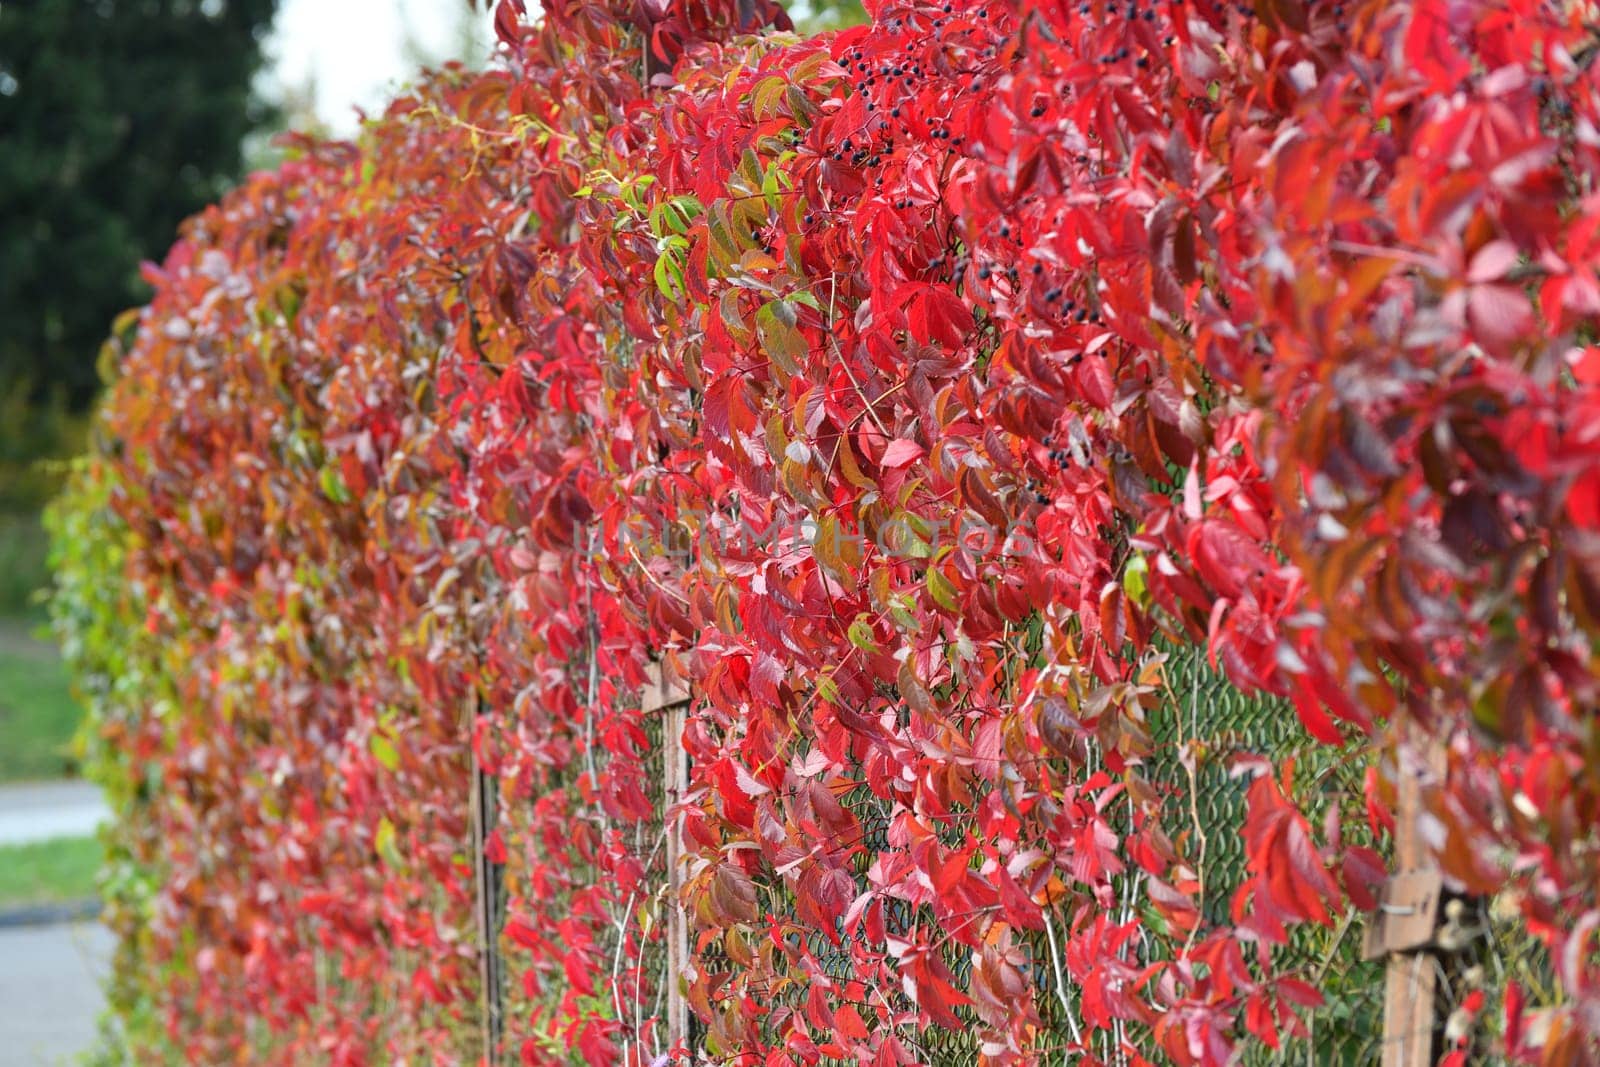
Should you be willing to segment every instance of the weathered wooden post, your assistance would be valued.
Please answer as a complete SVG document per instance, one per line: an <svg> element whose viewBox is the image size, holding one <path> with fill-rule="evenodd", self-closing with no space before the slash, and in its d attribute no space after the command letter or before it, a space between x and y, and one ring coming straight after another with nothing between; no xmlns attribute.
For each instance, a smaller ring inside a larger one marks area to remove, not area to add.
<svg viewBox="0 0 1600 1067"><path fill-rule="evenodd" d="M1442 743L1413 727L1399 753L1394 850L1395 874L1384 887L1377 911L1365 932L1363 954L1368 960L1387 956L1382 1063L1384 1067L1433 1067L1438 1029L1438 984L1442 965L1433 945L1439 925L1442 880L1421 833L1423 780L1443 773L1447 757Z"/></svg>
<svg viewBox="0 0 1600 1067"><path fill-rule="evenodd" d="M666 877L666 1036L670 1045L690 1037L688 1003L682 991L682 977L688 967L689 955L688 922L681 900L682 819L672 811L681 800L689 785L689 764L682 742L690 692L680 683L666 679L659 662L649 666L649 677L641 696L641 709L645 714L660 711L663 717L662 747L663 759L663 830L665 837Z"/></svg>
<svg viewBox="0 0 1600 1067"><path fill-rule="evenodd" d="M503 962L500 950L499 902L501 883L501 866L490 858L487 845L498 818L498 791L496 779L482 767L474 744L471 751L470 819L475 876L477 924L479 933L480 1023L485 1063L490 1067L499 1065L499 1048L503 1034ZM473 718L486 714L481 695L474 695Z"/></svg>

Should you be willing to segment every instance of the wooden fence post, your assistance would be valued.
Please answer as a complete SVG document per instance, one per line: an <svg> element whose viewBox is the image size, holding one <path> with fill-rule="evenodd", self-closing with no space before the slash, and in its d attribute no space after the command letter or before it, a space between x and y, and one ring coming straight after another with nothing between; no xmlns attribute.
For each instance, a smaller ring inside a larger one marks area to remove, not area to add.
<svg viewBox="0 0 1600 1067"><path fill-rule="evenodd" d="M1421 832L1423 779L1443 773L1447 756L1442 742L1413 727L1399 753L1394 849L1395 874L1384 887L1378 909L1365 933L1363 953L1368 960L1387 956L1382 1067L1433 1067L1438 1029L1438 1001L1441 961L1432 947L1439 924L1442 879Z"/></svg>
<svg viewBox="0 0 1600 1067"><path fill-rule="evenodd" d="M682 743L690 692L679 683L666 679L659 663L651 663L649 677L641 696L641 710L645 713L660 711L663 715L662 751L663 755L663 823L667 877L666 968L666 1037L669 1045L690 1039L689 1005L682 991L682 980L689 963L688 921L681 900L682 819L672 809L680 802L689 784L689 761Z"/></svg>
<svg viewBox="0 0 1600 1067"><path fill-rule="evenodd" d="M500 917L501 866L490 859L486 845L498 819L498 791L496 778L481 767L474 744L471 749L470 819L476 888L476 908L479 937L480 1023L485 1063L490 1067L497 1067L503 1030L503 962L499 945ZM485 713L481 695L475 695L473 709L474 718Z"/></svg>

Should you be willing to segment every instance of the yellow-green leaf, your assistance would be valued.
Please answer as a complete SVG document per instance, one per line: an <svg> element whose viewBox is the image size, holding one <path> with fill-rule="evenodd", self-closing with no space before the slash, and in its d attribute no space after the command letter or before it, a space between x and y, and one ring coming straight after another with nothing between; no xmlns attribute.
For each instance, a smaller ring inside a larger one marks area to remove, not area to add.
<svg viewBox="0 0 1600 1067"><path fill-rule="evenodd" d="M397 769L399 764L399 753L393 742L387 735L380 733L374 733L370 736L369 745L370 751L380 764L388 770L393 771Z"/></svg>
<svg viewBox="0 0 1600 1067"><path fill-rule="evenodd" d="M785 378L793 377L807 353L807 346L803 336L796 325L795 309L783 300L772 300L763 305L757 315L757 332L762 347L773 363L782 371Z"/></svg>
<svg viewBox="0 0 1600 1067"><path fill-rule="evenodd" d="M396 836L394 826L387 817L382 817L375 834L374 843L375 850L383 861L391 867L399 866L401 858L395 843Z"/></svg>
<svg viewBox="0 0 1600 1067"><path fill-rule="evenodd" d="M848 637L852 644L863 651L876 652L877 648L873 629L865 618L858 617L848 628Z"/></svg>

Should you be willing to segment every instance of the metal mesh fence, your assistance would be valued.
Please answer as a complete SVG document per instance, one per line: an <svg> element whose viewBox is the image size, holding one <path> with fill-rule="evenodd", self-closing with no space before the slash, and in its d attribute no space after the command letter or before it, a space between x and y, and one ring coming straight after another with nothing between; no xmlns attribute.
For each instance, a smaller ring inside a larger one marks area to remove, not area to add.
<svg viewBox="0 0 1600 1067"><path fill-rule="evenodd" d="M506 810L515 801L500 797L500 821L509 849L534 856L561 872L561 881L546 876L536 887L510 873L497 887L494 919L502 933L491 950L502 959L507 977L502 986L503 1010L511 1030L545 1062L582 1062L567 1046L572 1038L563 1020L572 1010L622 1023L620 1041L651 1050L647 1059L664 1053L672 1044L663 1027L663 1005L670 975L665 933L670 891L665 844L664 761L665 709L640 710L637 702L618 701L612 709L588 708L562 758L543 768L523 810ZM558 930L531 951L506 939L505 924L519 913L519 903L546 916L565 916L574 928L586 930L587 953L601 963L593 994L573 1003L560 965L568 934ZM622 777L650 801L647 815L608 812L606 804L583 799L604 792ZM619 872L601 869L594 852L609 839L637 864L630 892L617 891ZM614 753L586 739L603 731L622 748ZM501 1047L497 1063L519 1062L517 1048Z"/></svg>
<svg viewBox="0 0 1600 1067"><path fill-rule="evenodd" d="M1228 924L1233 897L1248 873L1244 837L1248 776L1231 773L1239 756L1265 757L1277 766L1295 762L1294 800L1316 826L1339 804L1344 843L1383 847L1369 838L1362 803L1368 748L1336 749L1309 739L1289 703L1242 694L1207 664L1202 650L1168 647L1163 700L1149 716L1153 749L1141 772L1162 797L1162 819L1200 875L1200 906L1208 924ZM1328 926L1304 925L1293 929L1288 943L1271 949L1274 973L1300 977L1323 995L1323 1004L1304 1014L1305 1034L1284 1034L1278 1048L1247 1040L1238 1062L1254 1067L1300 1064L1365 1066L1382 1060L1386 962L1362 959L1364 916L1351 909ZM1534 1006L1555 1002L1549 962L1509 909L1494 901L1462 901L1450 906L1457 921L1477 934L1454 954L1424 957L1440 974L1437 1017L1452 1037L1461 1033L1471 1063L1495 1064L1494 1003L1463 1024L1465 1010L1514 979ZM1041 1026L1035 1048L1040 1063L1069 1043L1071 1020L1081 1014L1080 994L1063 975L1046 935L1038 933L1024 937ZM907 1037L916 1054L931 1067L966 1067L979 1063L979 1021L969 1008L959 1009L966 1028L933 1028ZM838 799L859 821L864 847L851 868L859 889L865 889L868 862L889 847L886 804L861 783ZM847 946L814 932L806 940L807 964L839 984L856 978ZM659 818L627 827L652 882L668 884L658 841L665 830ZM642 715L645 746L639 762L647 783L661 780L663 747L677 740L664 736L662 715ZM886 901L885 927L898 934L933 919L903 901ZM701 944L692 963L704 975L736 970L714 936ZM781 878L764 883L759 907L767 915L794 914L795 904ZM1148 959L1171 958L1181 947L1154 934L1132 951ZM944 956L960 987L970 972L970 951L952 942ZM1119 908L1141 909L1140 882L1132 874L1118 879ZM771 992L767 1008L800 1008L804 982ZM669 980L664 950L652 942L646 948L645 974ZM1155 1043L1131 1027L1125 1035L1150 1063L1166 1062ZM908 1007L898 987L874 992L896 1008ZM1120 1062L1105 1034L1096 1050L1106 1062ZM690 1047L698 1045L704 1028L691 1021ZM653 903L662 922L664 894Z"/></svg>
<svg viewBox="0 0 1600 1067"><path fill-rule="evenodd" d="M1190 825L1204 880L1203 908L1210 921L1226 921L1231 898L1246 873L1243 828L1247 779L1229 776L1229 762L1239 754L1262 755L1279 765L1292 758L1296 765L1296 801L1314 825L1321 825L1330 807L1339 804L1344 844L1373 846L1386 854L1386 842L1371 841L1362 810L1363 778L1372 755L1366 746L1340 751L1307 738L1288 702L1244 695L1207 666L1201 649L1168 649L1167 678L1169 697L1155 723L1156 756L1147 769L1152 779L1167 785L1168 825ZM1550 961L1543 945L1526 930L1510 900L1458 899L1447 894L1443 910L1452 948L1416 957L1437 976L1435 1053L1463 1050L1469 1063L1498 1067L1509 1062L1496 1049L1504 1018L1501 1000L1508 981L1515 983L1536 1012L1559 1001ZM1387 961L1362 959L1362 936L1368 917L1352 910L1337 918L1333 928L1303 924L1273 956L1278 972L1293 970L1322 994L1325 1003L1305 1016L1308 1032L1274 1050L1258 1042L1247 1045L1242 1062L1251 1067L1304 1064L1366 1066L1382 1060ZM1180 759L1186 747L1194 757L1192 777Z"/></svg>
<svg viewBox="0 0 1600 1067"><path fill-rule="evenodd" d="M1189 851L1202 881L1201 907L1209 922L1226 923L1233 895L1246 876L1244 829L1247 778L1230 774L1230 766L1239 755L1263 755L1277 765L1292 757L1297 762L1298 799L1315 825L1332 804L1359 802L1366 763L1361 755L1333 750L1308 738L1287 701L1244 695L1208 665L1202 649L1167 648L1167 698L1154 722L1155 755L1146 773L1166 790L1165 825L1189 828ZM1323 994L1324 1004L1308 1016L1308 1037L1288 1040L1277 1050L1253 1043L1245 1057L1246 1064L1368 1065L1379 1061L1383 1021L1384 964L1361 960L1361 916L1348 912L1331 928L1309 925L1294 928L1288 945L1273 953L1278 971L1292 970ZM1344 823L1348 840L1361 833L1365 818L1354 812ZM1184 766L1186 754L1193 769Z"/></svg>
<svg viewBox="0 0 1600 1067"><path fill-rule="evenodd" d="M1151 720L1154 754L1143 773L1165 796L1164 824L1190 832L1188 850L1203 878L1202 908L1209 922L1227 923L1230 903L1246 871L1243 835L1247 780L1229 774L1232 758L1248 752L1278 761L1292 756L1300 760L1302 781L1311 782L1312 798L1360 797L1363 764L1308 741L1292 708L1282 701L1246 697L1206 665L1202 652L1169 650L1166 697ZM1383 1010L1383 963L1360 960L1360 918L1352 914L1332 928L1302 926L1275 956L1280 970L1292 969L1323 992L1327 1002L1309 1017L1309 1035L1275 1050L1253 1045L1243 1062L1264 1067L1276 1064L1369 1064L1378 1062ZM1068 1016L1080 1013L1079 991L1059 981L1046 934L1036 932L1025 939L1042 1027L1036 1049L1064 1047L1070 1038ZM972 1025L962 1029L931 1028L915 1036L916 1051L932 1067L967 1067L979 1063L978 1020L968 1008L956 1012ZM866 860L887 847L887 817L864 784L841 797L841 803L860 821L866 850L855 872L859 888L865 888ZM820 970L835 980L852 979L850 954L821 934L811 934L806 943ZM915 907L901 901L890 901L885 924L893 932L908 930L918 918ZM945 961L962 986L970 970L970 953L958 945L946 951ZM794 906L780 885L768 890L762 907L780 915ZM733 966L715 950L696 959L697 966L713 972ZM1136 882L1119 884L1118 897L1134 910L1142 906ZM1152 1042L1139 1041L1148 1061L1165 1062ZM1117 1062L1107 1034L1101 1051L1107 1062ZM772 1003L797 1006L798 998L778 995ZM1152 944L1145 949L1154 955L1177 947ZM885 990L885 996L898 999L899 990ZM1308 814L1322 814L1314 802Z"/></svg>

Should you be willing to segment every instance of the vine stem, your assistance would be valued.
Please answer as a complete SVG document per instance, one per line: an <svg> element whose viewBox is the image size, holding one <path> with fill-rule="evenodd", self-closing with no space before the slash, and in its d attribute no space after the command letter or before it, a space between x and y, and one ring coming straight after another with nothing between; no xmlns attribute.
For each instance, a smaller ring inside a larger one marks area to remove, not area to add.
<svg viewBox="0 0 1600 1067"><path fill-rule="evenodd" d="M614 953L611 977L612 997L618 1023L625 1026L626 1013L621 1002L619 975L621 962L626 942L626 930L636 892L631 890L622 913L617 922L618 940Z"/></svg>
<svg viewBox="0 0 1600 1067"><path fill-rule="evenodd" d="M588 644L588 672L584 711L584 759L591 789L598 791L600 787L597 767L594 756L594 707L598 697L598 641L597 626L592 603L592 583L584 581L585 627ZM593 561L595 532L591 528L588 539L588 558ZM609 832L609 821L602 806L600 811L602 829Z"/></svg>
<svg viewBox="0 0 1600 1067"><path fill-rule="evenodd" d="M873 402L868 400L863 389L851 369L848 360L840 349L836 333L832 330L837 289L837 273L830 275L830 289L828 309L828 321L830 341L835 355L850 381L852 386L864 405L864 410L885 437L893 437L878 415Z"/></svg>
<svg viewBox="0 0 1600 1067"><path fill-rule="evenodd" d="M643 559L639 555L634 547L630 543L627 547L628 554L638 566L646 579L664 593L676 599L681 603L687 605L691 602L680 593L666 586L657 579L649 570Z"/></svg>
<svg viewBox="0 0 1600 1067"><path fill-rule="evenodd" d="M1052 918L1053 908L1048 906L1043 909L1047 941L1050 952L1056 984L1055 990L1057 998L1062 1006L1068 1026L1076 1045L1082 1047L1083 1039L1081 1030L1071 1007L1063 965Z"/></svg>
<svg viewBox="0 0 1600 1067"><path fill-rule="evenodd" d="M1191 817L1198 843L1195 869L1197 884L1196 900L1202 910L1204 906L1208 839L1203 826L1198 807L1199 788L1195 768L1195 756L1192 746L1184 765L1189 782L1189 804ZM1199 672L1195 670L1191 690L1190 713L1190 732L1187 738L1182 736L1183 716L1179 714L1180 745L1192 745L1199 732L1198 716ZM1197 920L1191 929L1184 945L1183 957L1187 958L1193 946L1200 924L1198 915Z"/></svg>

